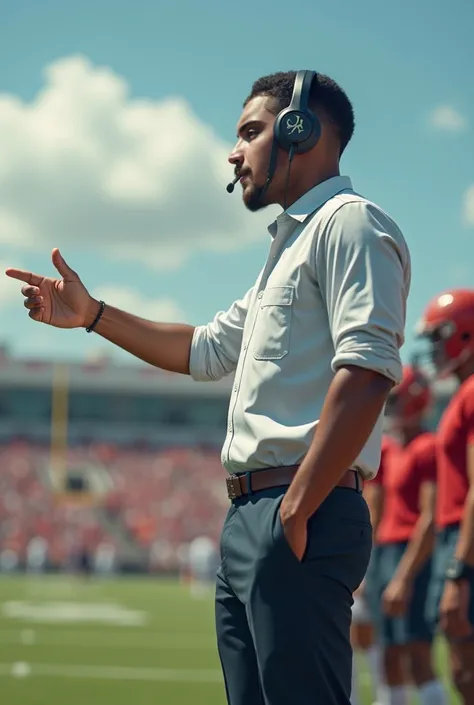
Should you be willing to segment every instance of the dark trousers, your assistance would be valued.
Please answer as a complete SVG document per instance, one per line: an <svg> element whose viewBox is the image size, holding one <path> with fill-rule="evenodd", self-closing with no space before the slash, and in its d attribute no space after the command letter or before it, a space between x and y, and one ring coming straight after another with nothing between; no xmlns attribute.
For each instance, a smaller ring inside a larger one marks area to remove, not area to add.
<svg viewBox="0 0 474 705"><path fill-rule="evenodd" d="M302 562L295 556L283 533L279 511L286 487L257 492L234 501L230 508L224 525L221 542L221 563L217 576L216 601L216 623L219 651L229 705L348 705L351 691L352 651L350 641L352 594L359 586L367 569L372 545L372 532L367 504L358 491L336 487L308 522L308 544Z"/></svg>

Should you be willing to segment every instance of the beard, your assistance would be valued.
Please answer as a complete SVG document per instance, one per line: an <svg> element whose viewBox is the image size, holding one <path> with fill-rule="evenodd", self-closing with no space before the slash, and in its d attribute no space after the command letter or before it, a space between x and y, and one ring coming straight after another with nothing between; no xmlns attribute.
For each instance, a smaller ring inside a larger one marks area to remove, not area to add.
<svg viewBox="0 0 474 705"><path fill-rule="evenodd" d="M263 187L258 187L252 183L244 187L242 198L247 209L252 212L256 212L268 206L266 196L263 192Z"/></svg>

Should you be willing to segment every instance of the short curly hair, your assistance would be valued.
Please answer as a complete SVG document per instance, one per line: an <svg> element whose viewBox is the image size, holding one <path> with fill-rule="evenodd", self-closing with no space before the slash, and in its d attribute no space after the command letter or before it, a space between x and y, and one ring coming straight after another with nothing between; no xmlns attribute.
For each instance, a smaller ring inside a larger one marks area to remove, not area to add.
<svg viewBox="0 0 474 705"><path fill-rule="evenodd" d="M355 123L353 106L343 89L332 79L326 75L317 73L312 83L309 102L311 107L320 107L331 122L337 127L340 141L340 155L342 155L354 132ZM268 96L277 100L277 113L290 104L296 75L296 70L287 72L279 72L264 76L256 80L253 85L250 93L244 102L244 108L250 100L258 96Z"/></svg>

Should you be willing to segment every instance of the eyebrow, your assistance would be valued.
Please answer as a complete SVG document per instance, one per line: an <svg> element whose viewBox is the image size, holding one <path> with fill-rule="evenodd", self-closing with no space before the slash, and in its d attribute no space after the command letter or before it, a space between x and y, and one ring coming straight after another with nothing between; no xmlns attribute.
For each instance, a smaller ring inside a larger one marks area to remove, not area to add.
<svg viewBox="0 0 474 705"><path fill-rule="evenodd" d="M238 138L248 129L253 125L262 125L262 120L252 119L244 123L239 129L237 133L237 138Z"/></svg>

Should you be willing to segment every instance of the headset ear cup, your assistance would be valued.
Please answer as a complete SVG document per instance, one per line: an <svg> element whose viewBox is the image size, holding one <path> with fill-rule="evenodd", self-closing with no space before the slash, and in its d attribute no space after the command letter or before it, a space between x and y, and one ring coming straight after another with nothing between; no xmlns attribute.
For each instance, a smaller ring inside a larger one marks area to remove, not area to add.
<svg viewBox="0 0 474 705"><path fill-rule="evenodd" d="M308 137L302 142L294 146L294 150L296 154L308 152L314 148L318 142L320 138L321 134L321 125L318 118L310 112L312 119L312 129Z"/></svg>
<svg viewBox="0 0 474 705"><path fill-rule="evenodd" d="M274 136L280 147L284 150L288 152L293 148L293 153L298 154L306 152L313 148L317 143L320 137L321 131L321 126L319 121L312 111L300 111L290 108L286 108L278 114L274 124Z"/></svg>

